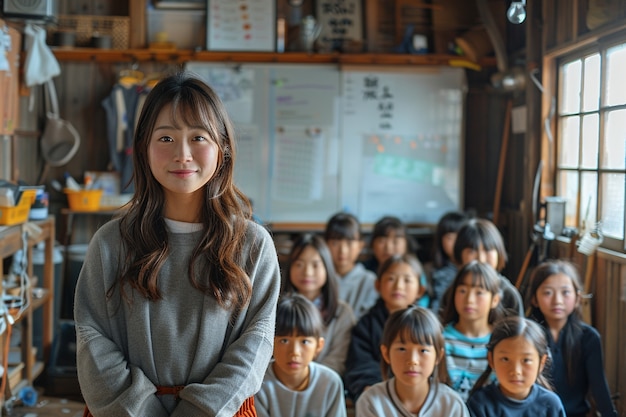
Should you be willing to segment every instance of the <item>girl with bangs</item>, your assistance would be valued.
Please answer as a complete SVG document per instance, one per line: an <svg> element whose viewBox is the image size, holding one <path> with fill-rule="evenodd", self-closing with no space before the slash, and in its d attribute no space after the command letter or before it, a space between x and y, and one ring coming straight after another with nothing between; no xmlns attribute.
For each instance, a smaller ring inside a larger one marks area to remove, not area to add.
<svg viewBox="0 0 626 417"><path fill-rule="evenodd" d="M328 367L313 361L323 348L325 341L323 337L324 325L319 311L310 301L300 294L282 295L277 307L273 360L268 367L261 389L255 396L257 412L259 416L288 417L304 417L315 416L344 417L347 413L343 391L343 384L339 375Z"/></svg>
<svg viewBox="0 0 626 417"><path fill-rule="evenodd" d="M507 310L507 315L513 315L524 316L524 307L523 300L519 292L507 277L500 275L508 259L502 236L496 226L490 220L477 218L466 221L458 232L453 250L455 263L460 267L472 261L477 261L489 264L498 274L500 281L501 300L502 308ZM452 289L448 288L443 298L440 311L447 309L446 301L449 297L447 293Z"/></svg>
<svg viewBox="0 0 626 417"><path fill-rule="evenodd" d="M383 359L381 367L385 380L374 385L360 396L356 403L356 415L360 417L408 417L417 415L421 417L450 416L469 416L469 412L460 396L449 387L439 381L446 373L440 365L444 357L444 342L441 325L436 316L428 309L413 306L408 308L399 310L390 315L385 325L380 347Z"/></svg>
<svg viewBox="0 0 626 417"><path fill-rule="evenodd" d="M467 400L470 391L479 377L488 366L487 355L487 346L492 330L493 323L505 315L500 305L500 279L497 273L489 264L473 261L460 268L451 286L446 302L447 308L443 314L442 321L445 326L443 332L445 341L446 363L449 385L460 394L463 400Z"/></svg>
<svg viewBox="0 0 626 417"><path fill-rule="evenodd" d="M544 373L544 369L550 358L550 349L540 326L528 319L512 316L498 321L495 325L488 346L488 366L475 385L467 404L472 417L487 417L496 416L519 417L529 416L538 417L565 417L565 411L559 397L553 392L550 384ZM493 372L497 376L497 382L485 385Z"/></svg>
<svg viewBox="0 0 626 417"><path fill-rule="evenodd" d="M323 334L325 341L324 347L318 355L316 361L329 367L341 375L344 373L346 357L350 340L349 336L355 323L354 315L350 306L339 298L338 284L330 252L323 238L312 233L306 233L299 236L293 244L290 254L286 272L283 277L281 294L298 293L304 296L318 308L322 316L325 328Z"/></svg>
<svg viewBox="0 0 626 417"><path fill-rule="evenodd" d="M81 392L88 408L86 416L255 416L254 395L259 389L273 350L276 302L279 294L280 272L274 244L267 231L251 220L249 200L234 186L235 139L230 120L218 96L206 83L188 73L183 72L164 78L148 94L137 124L133 147L135 195L120 216L101 227L92 238L76 287L74 313L77 337L77 368Z"/></svg>
<svg viewBox="0 0 626 417"><path fill-rule="evenodd" d="M572 263L562 260L547 260L536 267L531 274L531 282L528 294L532 308L530 317L541 325L546 335L550 349L553 355L553 362L549 370L556 391L562 401L568 417L581 417L589 415L591 408L590 397L592 397L597 415L604 417L617 417L617 410L612 401L609 387L606 379L601 336L597 330L583 321L580 306L583 289L577 269Z"/></svg>
<svg viewBox="0 0 626 417"><path fill-rule="evenodd" d="M386 321L391 313L418 304L427 290L420 282L420 277L423 272L423 267L417 258L410 254L391 256L381 265L375 287L379 297L375 305L359 319L352 332L344 377L345 386L354 401L361 395L364 390L383 380L380 368L381 359L380 343Z"/></svg>

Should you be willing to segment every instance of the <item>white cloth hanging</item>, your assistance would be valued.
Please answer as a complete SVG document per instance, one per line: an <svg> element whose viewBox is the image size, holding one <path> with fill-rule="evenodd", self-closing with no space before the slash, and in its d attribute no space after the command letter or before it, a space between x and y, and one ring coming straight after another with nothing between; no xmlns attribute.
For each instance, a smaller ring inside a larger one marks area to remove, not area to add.
<svg viewBox="0 0 626 417"><path fill-rule="evenodd" d="M46 30L31 23L27 23L24 29L26 54L24 76L26 86L31 87L37 85L43 84L61 73L59 64L55 56L45 42L46 36Z"/></svg>

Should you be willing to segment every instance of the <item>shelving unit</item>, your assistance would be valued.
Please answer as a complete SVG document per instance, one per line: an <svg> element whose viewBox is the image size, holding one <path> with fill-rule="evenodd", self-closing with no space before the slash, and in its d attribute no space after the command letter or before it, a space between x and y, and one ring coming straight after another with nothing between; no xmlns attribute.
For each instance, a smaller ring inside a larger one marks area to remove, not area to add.
<svg viewBox="0 0 626 417"><path fill-rule="evenodd" d="M477 63L460 56L444 54L389 54L365 53L353 54L288 52L284 53L262 52L224 52L181 50L140 49L116 50L111 49L107 50L91 48L52 48L56 58L61 61L96 62L143 62L150 61L157 62L182 63L191 61L247 63L292 63L311 64L322 63L346 65L445 65L458 66L476 69L476 67L496 67L495 58L490 57L482 59Z"/></svg>
<svg viewBox="0 0 626 417"><path fill-rule="evenodd" d="M33 278L32 247L41 242L45 242L45 250L42 277L38 277L37 285L39 289L34 295L32 285L28 289L27 295L29 302L28 306L20 316L15 318L15 322L12 327L15 331L19 327L20 341L20 361L17 366L11 368L21 373L19 377L12 375L10 368L8 373L11 390L15 394L24 386L32 385L33 381L43 372L45 363L49 355L53 338L54 292L54 279L53 248L55 236L55 218L51 216L44 220L32 222L41 229L41 233L36 236L29 236L27 243L27 257L28 261L27 272L29 276ZM12 226L0 228L0 259L9 258L23 247L23 236L25 229L23 225ZM33 352L33 312L41 307L43 314L42 332L43 362L36 361ZM8 334L6 330L0 337L0 358L4 357L4 349ZM0 274L4 276L3 264L0 262ZM4 401L4 393L0 393L1 405Z"/></svg>

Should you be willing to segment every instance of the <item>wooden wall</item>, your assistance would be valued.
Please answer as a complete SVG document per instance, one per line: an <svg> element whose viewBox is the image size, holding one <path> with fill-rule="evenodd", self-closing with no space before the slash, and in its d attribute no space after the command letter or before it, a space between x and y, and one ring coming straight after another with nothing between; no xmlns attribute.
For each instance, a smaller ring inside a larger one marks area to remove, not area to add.
<svg viewBox="0 0 626 417"><path fill-rule="evenodd" d="M602 337L606 375L612 395L616 397L615 402L620 416L626 416L626 273L626 255L603 249L599 249L596 254L592 276L591 287L592 325L598 329ZM572 255L569 242L562 239L555 243L552 252L552 257L571 260L577 265L582 277L586 268L587 257L575 251Z"/></svg>
<svg viewBox="0 0 626 417"><path fill-rule="evenodd" d="M626 31L626 0L528 0L541 7L543 24L542 35L542 82L546 92L541 101L541 113L544 118L549 112L551 94L555 93L557 84L556 64L559 57L579 48L592 44L598 39ZM619 416L626 417L626 254L599 249L592 275L592 323L602 335L606 373L610 388L615 397ZM549 142L547 136L541 127L537 127L537 133L541 138L542 147L541 151L544 162L551 162L547 167L554 167L554 161L548 158L555 156L554 143ZM549 168L544 170L542 182L542 195L554 195L554 172ZM570 258L568 242L559 241L555 246L553 256L565 258ZM587 261L581 254L575 253L572 260L583 272ZM555 135L555 126L551 126Z"/></svg>

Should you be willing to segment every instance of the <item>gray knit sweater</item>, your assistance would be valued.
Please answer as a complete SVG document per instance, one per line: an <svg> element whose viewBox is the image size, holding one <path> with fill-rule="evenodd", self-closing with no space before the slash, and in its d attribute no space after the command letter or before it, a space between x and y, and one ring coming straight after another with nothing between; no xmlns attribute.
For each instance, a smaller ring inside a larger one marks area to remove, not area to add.
<svg viewBox="0 0 626 417"><path fill-rule="evenodd" d="M123 416L153 417L168 416L233 416L246 398L253 396L260 388L273 348L275 308L280 286L279 265L270 235L261 227L249 221L243 253L244 267L253 282L252 301L233 326L228 326L229 312L221 308L212 297L206 296L191 286L187 271L190 255L203 232L167 234L171 252L160 273L158 284L164 296L161 301L149 301L134 292L132 305L120 300L118 291L107 302L106 293L115 280L125 252L119 235L119 220L113 220L99 229L92 239L77 284L75 298L75 316L77 332L77 367L82 394L93 415L110 417ZM167 386L185 385L178 402L172 395L156 396L156 385Z"/></svg>

